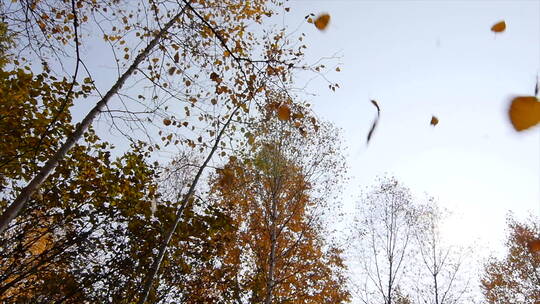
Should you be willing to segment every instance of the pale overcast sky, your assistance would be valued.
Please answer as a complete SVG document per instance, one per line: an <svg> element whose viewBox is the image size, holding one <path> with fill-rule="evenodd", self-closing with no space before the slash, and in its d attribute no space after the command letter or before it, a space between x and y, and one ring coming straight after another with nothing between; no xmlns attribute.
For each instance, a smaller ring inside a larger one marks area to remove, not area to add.
<svg viewBox="0 0 540 304"><path fill-rule="evenodd" d="M510 209L523 218L529 210L540 217L540 134L538 128L517 134L508 122L507 111L511 95L533 95L536 76L540 71L540 1L327 1L293 0L287 4L292 10L281 19L292 30L301 24L307 14L329 13L332 19L326 31L320 32L311 24L304 23L299 29L307 33L308 57L313 60L338 53L341 72L327 74L328 78L340 84L341 88L334 93L327 89L327 83L321 79L311 82L306 90L317 95L311 99L317 114L343 128L352 179L344 194L345 204L350 207L358 198L360 190L375 182L376 177L384 174L395 175L417 194L427 193L458 214L459 218L449 227L450 237L457 240L479 238L491 249L499 248L505 236L505 216ZM366 147L366 136L377 113L369 99L377 100L381 108L381 118L370 143ZM506 20L507 28L504 33L494 34L489 28L500 20ZM435 127L430 126L431 115L438 116L440 123Z"/></svg>
<svg viewBox="0 0 540 304"><path fill-rule="evenodd" d="M500 248L505 235L505 217L509 209L524 218L529 210L540 217L540 128L517 134L508 123L507 112L510 97L514 95L532 95L537 75L540 71L540 0L520 1L438 1L290 0L284 5L291 10L274 18L279 26L288 26L287 31L306 32L307 58L312 62L324 57L337 55L340 59L330 60L329 64L340 64L341 72L331 72L326 77L342 87L335 92L329 91L327 82L320 78L311 81L305 91L316 95L308 96L318 115L342 128L347 149L351 180L343 195L345 204L350 212L361 190L375 182L377 177L385 174L394 175L418 195L429 194L459 215L449 226L450 237L456 240L480 238L488 249ZM303 19L309 13L328 13L332 16L328 27L323 33ZM369 99L377 100L381 108L381 118L370 143L366 147L366 136L377 113ZM109 55L90 44L85 50L85 57L100 54L97 66L115 66L105 62ZM115 76L114 68L96 79L100 87L107 89ZM490 26L504 19L508 27L504 33L494 34ZM439 125L430 127L431 115L439 117ZM75 118L89 105L78 104ZM97 129L108 128L109 123L97 122ZM297 86L303 86L308 78L300 78Z"/></svg>

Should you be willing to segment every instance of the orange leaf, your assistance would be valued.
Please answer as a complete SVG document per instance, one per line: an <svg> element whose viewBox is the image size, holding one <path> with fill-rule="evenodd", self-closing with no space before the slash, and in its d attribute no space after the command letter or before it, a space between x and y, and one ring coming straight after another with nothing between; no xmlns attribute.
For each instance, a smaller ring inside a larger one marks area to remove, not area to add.
<svg viewBox="0 0 540 304"><path fill-rule="evenodd" d="M326 13L319 15L314 22L315 27L320 30L325 30L329 23L330 19L330 15Z"/></svg>
<svg viewBox="0 0 540 304"><path fill-rule="evenodd" d="M290 118L291 113L289 107L286 105L281 105L278 109L278 119L283 121L291 119Z"/></svg>
<svg viewBox="0 0 540 304"><path fill-rule="evenodd" d="M504 32L506 28L506 24L505 21L501 21L495 24L491 27L491 31L496 32L494 33L499 33Z"/></svg>
<svg viewBox="0 0 540 304"><path fill-rule="evenodd" d="M433 116L432 117L430 123L431 125L435 126L437 125L439 121L437 117Z"/></svg>
<svg viewBox="0 0 540 304"><path fill-rule="evenodd" d="M510 106L509 113L510 120L512 124L516 131L522 131L531 127L539 123L540 121L540 103L537 97L533 96L520 96L513 99Z"/></svg>
<svg viewBox="0 0 540 304"><path fill-rule="evenodd" d="M537 240L533 240L529 242L528 243L528 248L531 253L533 253L540 252L540 239L535 239Z"/></svg>

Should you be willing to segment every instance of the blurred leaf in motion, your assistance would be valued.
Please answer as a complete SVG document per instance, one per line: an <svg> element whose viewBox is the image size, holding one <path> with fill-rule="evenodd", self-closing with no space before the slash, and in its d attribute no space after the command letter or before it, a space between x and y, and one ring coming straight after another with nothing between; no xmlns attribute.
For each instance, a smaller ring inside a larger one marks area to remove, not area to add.
<svg viewBox="0 0 540 304"><path fill-rule="evenodd" d="M314 22L315 27L319 30L325 30L329 23L330 19L330 15L326 13L319 15Z"/></svg>
<svg viewBox="0 0 540 304"><path fill-rule="evenodd" d="M289 107L286 105L281 105L278 109L278 119L284 121L288 120L290 119L290 115L291 113Z"/></svg>
<svg viewBox="0 0 540 304"><path fill-rule="evenodd" d="M495 24L491 27L491 31L495 32L496 33L500 33L504 32L506 28L506 24L504 20Z"/></svg>
<svg viewBox="0 0 540 304"><path fill-rule="evenodd" d="M536 239L529 242L528 243L528 248L531 253L536 253L540 252L540 239Z"/></svg>
<svg viewBox="0 0 540 304"><path fill-rule="evenodd" d="M376 107L377 111L377 116L374 122L373 123L371 128L368 134L367 139L367 144L369 144L369 142L372 136L376 126L380 117L380 109L376 101L375 100L371 100L372 104Z"/></svg>
<svg viewBox="0 0 540 304"><path fill-rule="evenodd" d="M540 102L538 102L538 98L534 96L520 96L514 98L511 102L509 113L510 120L512 124L516 131L522 131L536 125L540 122Z"/></svg>
<svg viewBox="0 0 540 304"><path fill-rule="evenodd" d="M438 118L434 116L432 116L430 123L432 126L436 126L439 122Z"/></svg>

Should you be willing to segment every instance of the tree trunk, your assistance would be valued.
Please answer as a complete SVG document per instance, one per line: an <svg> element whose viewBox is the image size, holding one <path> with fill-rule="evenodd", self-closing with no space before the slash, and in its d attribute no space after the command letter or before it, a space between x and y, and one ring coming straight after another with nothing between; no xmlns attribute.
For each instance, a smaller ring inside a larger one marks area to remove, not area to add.
<svg viewBox="0 0 540 304"><path fill-rule="evenodd" d="M220 131L211 150L202 165L199 167L198 171L181 203L179 210L177 212L175 220L173 224L167 232L163 241L159 249L159 251L145 279L144 283L143 290L137 302L139 304L144 304L147 299L154 280L158 272L170 241L182 217L184 209L192 195L202 173L213 156L225 131L231 122L234 116L241 107L236 107Z"/></svg>
<svg viewBox="0 0 540 304"><path fill-rule="evenodd" d="M272 300L274 284L274 273L275 263L276 237L276 224L277 204L274 198L272 201L272 207L270 231L270 238L271 242L270 246L269 265L267 283L267 287L265 300L265 304L271 304Z"/></svg>

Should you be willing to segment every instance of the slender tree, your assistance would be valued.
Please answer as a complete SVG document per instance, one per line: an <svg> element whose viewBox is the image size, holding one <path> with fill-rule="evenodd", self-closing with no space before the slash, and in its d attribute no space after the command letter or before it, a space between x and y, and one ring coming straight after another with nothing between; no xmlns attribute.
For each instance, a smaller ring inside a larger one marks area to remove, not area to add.
<svg viewBox="0 0 540 304"><path fill-rule="evenodd" d="M472 249L450 244L444 240L441 230L441 226L443 222L449 215L448 211L441 208L433 198L429 198L426 203L418 206L417 221L417 226L414 234L415 238L414 250L419 253L419 265L416 272L415 283L412 284L417 302L421 303L440 304L444 304L471 303L471 273L467 271L468 261L468 257L472 256Z"/></svg>
<svg viewBox="0 0 540 304"><path fill-rule="evenodd" d="M388 304L395 303L402 294L399 287L411 261L411 253L414 237L416 210L409 189L400 184L395 178L383 178L379 185L373 187L359 203L358 211L354 233L356 244L354 253L360 265L360 277L358 285L360 299L365 303L372 303L376 302Z"/></svg>
<svg viewBox="0 0 540 304"><path fill-rule="evenodd" d="M332 129L326 125L317 131L312 128L308 132L317 132L311 136L298 132L286 121L279 123L261 125L252 156L234 157L217 175L213 189L215 200L233 220L236 227L224 259L224 263L233 264L239 268L236 278L236 301L243 304L248 298L250 303L341 303L348 300L349 294L344 288L344 264L340 256L341 249L326 243L323 212L332 198L328 191L339 182L343 167ZM316 154L312 154L314 148L318 150Z"/></svg>

